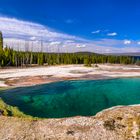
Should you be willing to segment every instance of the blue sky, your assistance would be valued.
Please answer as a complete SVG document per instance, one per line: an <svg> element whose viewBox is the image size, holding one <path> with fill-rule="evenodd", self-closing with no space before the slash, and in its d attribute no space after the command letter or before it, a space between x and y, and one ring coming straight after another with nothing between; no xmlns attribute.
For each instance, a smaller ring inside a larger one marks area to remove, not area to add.
<svg viewBox="0 0 140 140"><path fill-rule="evenodd" d="M138 0L2 0L0 6L0 30L2 30L6 39L8 39L5 42L10 44L12 39L21 40L30 40L35 41L39 40L38 36L33 34L36 30L36 34L41 31L43 37L41 37L45 44L46 45L55 47L55 49L61 46L66 50L65 47L67 44L67 51L73 51L71 50L80 51L86 51L84 50L92 51L96 51L103 52L106 48L106 52L139 52L140 50L140 1ZM47 31L52 35L45 37ZM22 24L22 29L18 26ZM24 28L26 32L22 32L23 29ZM22 33L19 36L20 30ZM71 48L77 46L75 49ZM33 27L32 25L37 24ZM29 29L31 31L29 34ZM54 35L57 34L57 37ZM55 33L53 35L51 33ZM42 31L45 30L45 32Z"/></svg>

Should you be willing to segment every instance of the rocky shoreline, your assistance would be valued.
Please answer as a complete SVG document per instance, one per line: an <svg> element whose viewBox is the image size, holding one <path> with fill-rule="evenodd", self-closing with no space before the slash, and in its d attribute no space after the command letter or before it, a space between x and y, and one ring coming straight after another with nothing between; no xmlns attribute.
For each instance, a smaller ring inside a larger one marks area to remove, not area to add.
<svg viewBox="0 0 140 140"><path fill-rule="evenodd" d="M120 106L111 108L98 113L94 116L88 117L84 117L80 116L68 118L56 119L35 119L27 118L9 117L1 115L0 118L0 140L45 140L136 140L140 139L140 106L139 105L135 106ZM9 69L5 70L5 69L0 70L0 87L15 87L28 86L53 82L65 80L94 79L104 79L124 77L140 77L140 67L135 66L113 65L101 65L97 68L90 67L84 67L80 65L76 65L74 66L64 66L42 67L38 68L16 69Z"/></svg>
<svg viewBox="0 0 140 140"><path fill-rule="evenodd" d="M5 140L18 140L22 139L27 140L36 140L34 139L41 140L88 140L135 140L140 139L140 106L125 106L120 107L117 107L102 111L95 116L89 117L83 117L79 116L70 118L54 119L49 119L35 120L23 118L11 117L0 116L0 139Z"/></svg>
<svg viewBox="0 0 140 140"><path fill-rule="evenodd" d="M18 68L4 69L0 69L0 86L1 88L6 87L13 87L30 86L39 84L43 84L53 82L65 80L80 80L87 79L91 80L102 79L106 79L124 77L140 77L140 67L135 65L129 65L109 64L105 64L103 65L98 65L98 67L85 67L82 65L66 65L42 67L28 68Z"/></svg>

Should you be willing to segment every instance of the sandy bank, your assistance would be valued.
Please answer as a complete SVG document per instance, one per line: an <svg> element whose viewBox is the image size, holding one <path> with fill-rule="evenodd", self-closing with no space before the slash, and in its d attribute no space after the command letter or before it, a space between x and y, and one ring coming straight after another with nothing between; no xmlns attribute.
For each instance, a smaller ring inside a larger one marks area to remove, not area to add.
<svg viewBox="0 0 140 140"><path fill-rule="evenodd" d="M140 67L132 65L114 65L107 64L103 65L98 65L98 67L85 67L82 65L71 65L51 66L45 67L25 68L20 68L4 69L0 69L0 87L11 86L27 86L38 84L48 83L51 82L63 80L83 79L101 79L108 78L127 77L136 77L140 76Z"/></svg>

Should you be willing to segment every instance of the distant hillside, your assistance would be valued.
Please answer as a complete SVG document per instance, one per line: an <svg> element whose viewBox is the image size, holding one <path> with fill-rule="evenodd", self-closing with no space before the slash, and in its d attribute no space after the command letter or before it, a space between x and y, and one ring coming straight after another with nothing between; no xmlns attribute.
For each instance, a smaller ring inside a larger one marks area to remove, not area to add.
<svg viewBox="0 0 140 140"><path fill-rule="evenodd" d="M87 54L91 55L89 54L102 55L107 55L120 56L133 56L140 57L140 52L130 53L132 52L128 53L106 53L102 54L90 52L74 52L77 54L84 54L89 55Z"/></svg>
<svg viewBox="0 0 140 140"><path fill-rule="evenodd" d="M98 55L104 55L102 54L91 52L87 52L89 51L85 52L75 52L75 54L80 54L91 55L91 54Z"/></svg>
<svg viewBox="0 0 140 140"><path fill-rule="evenodd" d="M140 56L140 52L135 52L137 53L105 53L105 55L112 55L115 56L113 55L118 56Z"/></svg>

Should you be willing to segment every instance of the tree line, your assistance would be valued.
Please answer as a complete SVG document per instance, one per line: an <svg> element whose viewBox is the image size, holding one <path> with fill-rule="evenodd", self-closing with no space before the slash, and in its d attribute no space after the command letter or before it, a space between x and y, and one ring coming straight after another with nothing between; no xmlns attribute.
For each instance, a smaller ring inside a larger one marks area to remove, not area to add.
<svg viewBox="0 0 140 140"><path fill-rule="evenodd" d="M91 64L97 64L102 63L102 64L106 63L119 64L138 64L140 63L139 59L135 59L134 57L126 56L110 56L102 55L91 53L52 53L34 52L28 52L16 51L12 49L7 47L3 48L0 47L0 65L1 67L8 66L13 66L20 67L24 66L41 65L50 65L69 64L84 64L87 66L91 66Z"/></svg>
<svg viewBox="0 0 140 140"><path fill-rule="evenodd" d="M140 65L140 60L133 57L127 56L114 56L108 55L109 56L104 55L101 55L93 53L51 53L37 52L25 51L27 52L13 50L9 47L3 47L3 39L2 32L0 32L0 67L11 66L21 67L25 66L42 65L51 65L70 64L83 64L86 66L91 66L92 64L96 64L100 63L105 64L103 63L121 64L135 64Z"/></svg>

